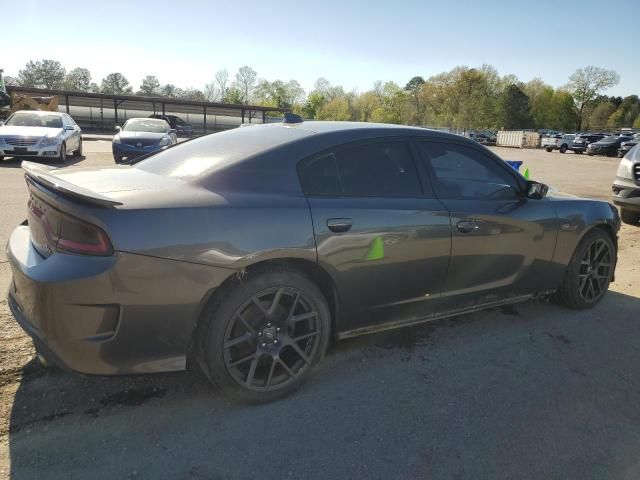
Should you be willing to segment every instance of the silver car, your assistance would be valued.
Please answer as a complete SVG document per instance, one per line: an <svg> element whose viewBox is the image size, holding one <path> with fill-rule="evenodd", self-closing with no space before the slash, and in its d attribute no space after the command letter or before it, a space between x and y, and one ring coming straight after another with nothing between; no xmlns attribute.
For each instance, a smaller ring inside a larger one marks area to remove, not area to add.
<svg viewBox="0 0 640 480"><path fill-rule="evenodd" d="M49 158L62 162L66 160L68 154L72 152L77 156L82 156L82 131L69 114L46 111L28 111L22 110L12 114L0 128L0 161L6 156L15 157L32 157Z"/></svg>

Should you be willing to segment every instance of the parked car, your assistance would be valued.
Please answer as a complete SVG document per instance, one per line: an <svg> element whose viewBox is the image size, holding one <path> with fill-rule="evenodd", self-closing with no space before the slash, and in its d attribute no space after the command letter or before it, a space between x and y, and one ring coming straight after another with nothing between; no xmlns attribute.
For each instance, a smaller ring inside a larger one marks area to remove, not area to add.
<svg viewBox="0 0 640 480"><path fill-rule="evenodd" d="M578 134L574 140L573 145L571 149L574 153L579 154L586 152L588 145L592 143L596 142L602 139L607 135L603 134L590 134Z"/></svg>
<svg viewBox="0 0 640 480"><path fill-rule="evenodd" d="M622 158L634 147L640 142L640 135L636 135L628 140L621 142L620 146L618 150L618 157Z"/></svg>
<svg viewBox="0 0 640 480"><path fill-rule="evenodd" d="M24 158L31 158L36 157L64 162L68 154L72 153L78 157L82 157L82 130L68 114L48 111L33 111L21 110L12 114L0 127L0 161L6 156Z"/></svg>
<svg viewBox="0 0 640 480"><path fill-rule="evenodd" d="M112 147L114 161L118 163L151 153L160 149L177 143L177 138L175 132L166 121L162 120L145 118L134 118L126 121L123 127L116 126L117 134L113 136Z"/></svg>
<svg viewBox="0 0 640 480"><path fill-rule="evenodd" d="M620 207L621 211L620 215L623 222L632 225L638 225L640 221L640 145L636 144L632 149L625 154L624 158L620 162L612 188L613 192L613 202Z"/></svg>
<svg viewBox="0 0 640 480"><path fill-rule="evenodd" d="M154 114L148 118L162 119L168 122L172 129L176 130L178 136L192 137L194 132L191 124L186 122L181 118L177 116L173 115L166 115Z"/></svg>
<svg viewBox="0 0 640 480"><path fill-rule="evenodd" d="M616 208L608 203L548 192L546 184L527 180L487 148L460 136L420 128L351 122L289 122L223 131L174 146L130 165L110 168L53 169L25 161L29 197L29 222L15 228L6 253L14 275L8 302L18 322L33 339L41 355L75 370L92 374L126 374L182 370L192 354L209 379L229 394L246 401L269 401L298 389L321 359L331 338L344 338L439 319L550 295L569 308L591 308L603 298L615 271L620 220Z"/></svg>
<svg viewBox="0 0 640 480"><path fill-rule="evenodd" d="M590 143L587 148L587 155L598 155L615 156L618 154L618 150L622 143L631 139L631 137L610 135L596 142Z"/></svg>
<svg viewBox="0 0 640 480"><path fill-rule="evenodd" d="M561 134L550 137L544 137L541 142L541 146L546 149L547 152L551 152L556 149L560 151L560 153L566 153L566 151L572 149L574 140L576 136L573 134Z"/></svg>
<svg viewBox="0 0 640 480"><path fill-rule="evenodd" d="M496 137L485 133L479 132L473 132L469 134L469 138L483 145L490 146L496 146Z"/></svg>

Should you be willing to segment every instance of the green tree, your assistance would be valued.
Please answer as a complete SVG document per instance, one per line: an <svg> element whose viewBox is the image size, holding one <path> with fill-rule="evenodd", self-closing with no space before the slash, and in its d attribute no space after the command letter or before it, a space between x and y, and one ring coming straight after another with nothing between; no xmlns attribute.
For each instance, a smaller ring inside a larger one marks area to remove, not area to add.
<svg viewBox="0 0 640 480"><path fill-rule="evenodd" d="M551 120L550 125L544 128L552 128L567 132L574 130L577 120L577 112L575 108L574 100L572 96L569 92L561 90L556 90L553 94L551 105Z"/></svg>
<svg viewBox="0 0 640 480"><path fill-rule="evenodd" d="M305 118L312 119L318 119L319 112L326 103L326 99L321 92L314 91L309 94L305 103L303 107L303 114Z"/></svg>
<svg viewBox="0 0 640 480"><path fill-rule="evenodd" d="M130 85L128 79L118 72L108 74L102 81L101 86L101 92L106 94L117 95L128 95L132 94L132 88Z"/></svg>
<svg viewBox="0 0 640 480"><path fill-rule="evenodd" d="M173 98L177 98L179 89L174 85L172 84L166 84L160 88L160 94L162 97Z"/></svg>
<svg viewBox="0 0 640 480"><path fill-rule="evenodd" d="M235 104L242 104L244 96L242 91L237 88L232 86L232 87L228 89L225 97L223 100L224 103Z"/></svg>
<svg viewBox="0 0 640 480"><path fill-rule="evenodd" d="M423 77L419 76L413 76L405 86L404 89L410 93L413 105L415 111L413 117L413 123L419 124L422 117L420 98L420 90L422 86L425 82Z"/></svg>
<svg viewBox="0 0 640 480"><path fill-rule="evenodd" d="M161 91L161 85L159 81L154 75L148 75L143 78L139 91L138 90L137 95L148 96L156 96L160 95Z"/></svg>
<svg viewBox="0 0 640 480"><path fill-rule="evenodd" d="M65 79L64 85L64 89L67 90L81 92L90 92L92 84L91 79L91 74L89 70L85 68L75 68L68 72Z"/></svg>
<svg viewBox="0 0 640 480"><path fill-rule="evenodd" d="M506 129L514 129L531 128L532 123L529 98L517 84L510 84L504 91L501 96L498 106L499 110L500 126Z"/></svg>
<svg viewBox="0 0 640 480"><path fill-rule="evenodd" d="M589 128L595 130L602 130L606 129L608 121L612 114L616 111L616 107L613 103L609 102L604 102L597 105L590 116L589 121Z"/></svg>
<svg viewBox="0 0 640 480"><path fill-rule="evenodd" d="M341 98L335 98L324 105L321 109L318 115L318 119L323 120L345 121L350 120L349 102L343 97Z"/></svg>
<svg viewBox="0 0 640 480"><path fill-rule="evenodd" d="M60 89L64 87L66 71L59 61L47 59L36 61L29 61L26 65L24 69L19 71L18 76L18 82L19 86L52 89Z"/></svg>
<svg viewBox="0 0 640 480"><path fill-rule="evenodd" d="M577 129L579 132L582 128L584 110L587 104L591 101L601 92L615 85L619 82L619 75L614 71L592 66L588 66L583 69L579 69L570 76L567 87L569 91L573 96L578 110L577 123Z"/></svg>

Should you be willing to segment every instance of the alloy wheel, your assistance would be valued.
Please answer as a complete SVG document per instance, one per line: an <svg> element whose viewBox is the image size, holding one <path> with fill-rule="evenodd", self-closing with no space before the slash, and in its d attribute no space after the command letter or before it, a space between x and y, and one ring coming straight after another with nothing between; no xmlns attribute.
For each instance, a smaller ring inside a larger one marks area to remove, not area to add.
<svg viewBox="0 0 640 480"><path fill-rule="evenodd" d="M244 388L255 391L270 391L282 388L300 378L310 366L321 341L321 324L318 312L313 303L301 290L291 287L273 287L257 293L244 303L234 314L226 329L223 347L223 356L226 369L233 379Z"/></svg>
<svg viewBox="0 0 640 480"><path fill-rule="evenodd" d="M608 243L602 239L595 239L587 248L581 261L578 273L578 290L581 297L586 301L591 303L597 300L604 294L611 276L613 261L612 251Z"/></svg>

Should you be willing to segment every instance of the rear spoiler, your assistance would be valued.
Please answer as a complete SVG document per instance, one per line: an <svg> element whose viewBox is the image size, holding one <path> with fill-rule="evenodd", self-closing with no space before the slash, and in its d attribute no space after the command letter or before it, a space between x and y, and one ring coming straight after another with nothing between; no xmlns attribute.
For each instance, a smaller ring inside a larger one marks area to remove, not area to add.
<svg viewBox="0 0 640 480"><path fill-rule="evenodd" d="M89 190L56 177L50 173L55 167L46 166L36 163L27 161L23 161L21 165L26 173L27 180L30 180L65 196L69 196L88 203L108 207L122 205L122 203L114 200L104 195Z"/></svg>

